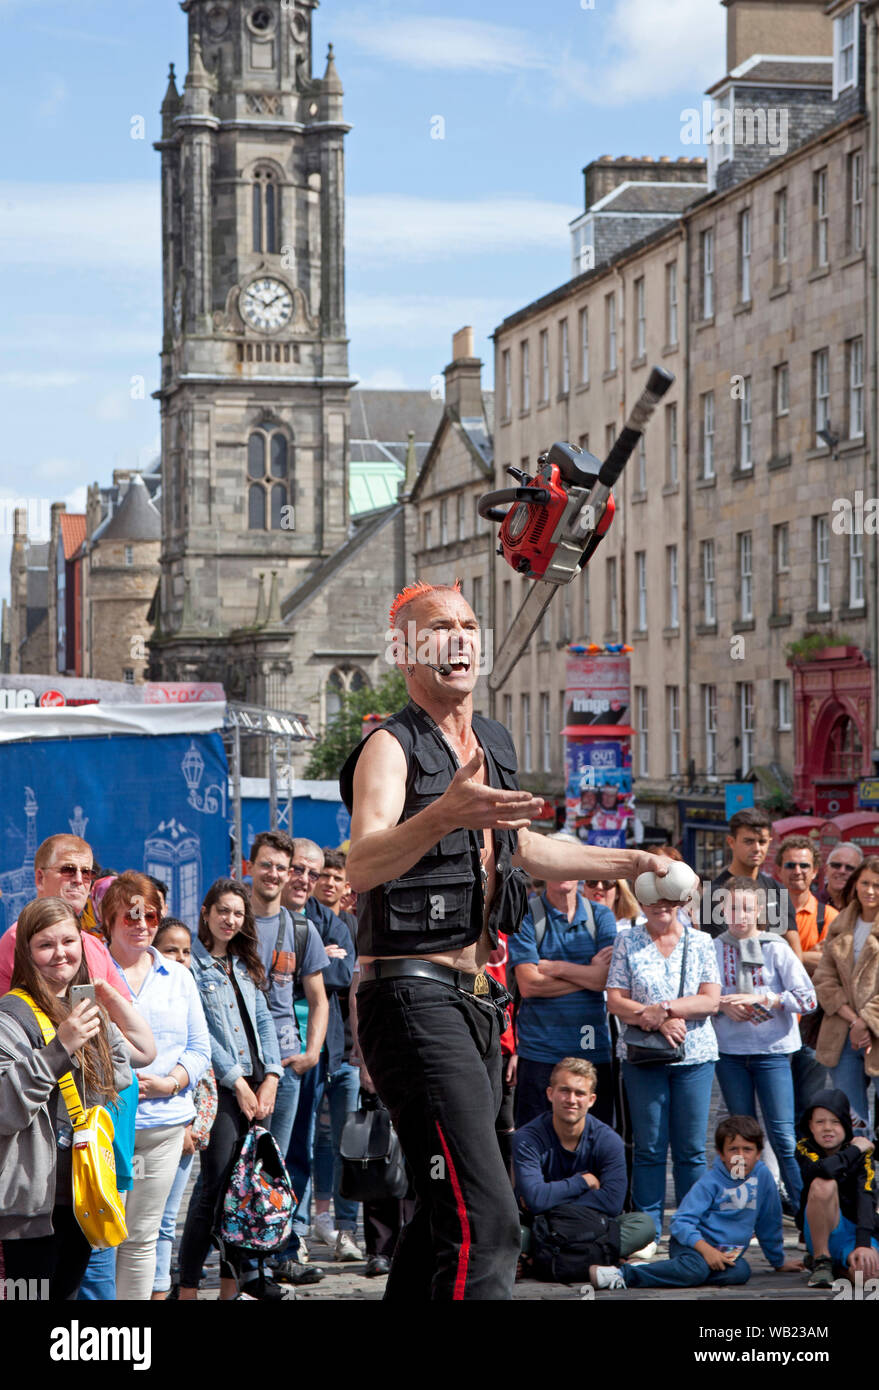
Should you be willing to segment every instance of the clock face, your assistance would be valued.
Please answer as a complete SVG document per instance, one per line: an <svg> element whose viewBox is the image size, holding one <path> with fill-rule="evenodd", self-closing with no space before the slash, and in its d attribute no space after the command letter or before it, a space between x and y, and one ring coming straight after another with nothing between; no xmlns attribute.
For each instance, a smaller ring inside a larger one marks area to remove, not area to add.
<svg viewBox="0 0 879 1390"><path fill-rule="evenodd" d="M293 301L291 293L283 283L273 278L261 278L250 284L242 294L240 304L243 318L255 328L268 332L281 328L290 321L293 311Z"/></svg>

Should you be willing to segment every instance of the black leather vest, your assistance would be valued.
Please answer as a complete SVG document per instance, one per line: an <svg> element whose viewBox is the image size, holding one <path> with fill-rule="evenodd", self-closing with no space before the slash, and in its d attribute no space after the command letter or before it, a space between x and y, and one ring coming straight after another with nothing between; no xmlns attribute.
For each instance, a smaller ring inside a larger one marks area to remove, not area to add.
<svg viewBox="0 0 879 1390"><path fill-rule="evenodd" d="M484 908L480 857L480 833L462 828L449 832L406 873L357 897L357 952L372 956L407 956L452 951L478 940L483 930ZM351 812L355 766L368 740L380 727L393 735L402 746L407 762L406 798L399 824L431 805L448 787L458 769L452 752L425 712L412 703L370 732L348 758L340 775L341 796ZM511 862L517 848L516 831L494 830L494 834L496 886L487 924L493 947L497 945L499 931L510 934L517 932L528 903L523 878ZM516 752L509 732L498 722L474 714L472 727L485 753L489 785L501 788L518 789Z"/></svg>

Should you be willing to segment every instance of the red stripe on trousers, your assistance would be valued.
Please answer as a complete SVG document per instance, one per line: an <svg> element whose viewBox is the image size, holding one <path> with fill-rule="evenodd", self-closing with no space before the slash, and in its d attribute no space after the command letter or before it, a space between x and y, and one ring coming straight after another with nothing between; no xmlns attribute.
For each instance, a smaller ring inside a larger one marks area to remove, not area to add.
<svg viewBox="0 0 879 1390"><path fill-rule="evenodd" d="M446 1139L439 1122L435 1121L436 1126L449 1170L451 1182L461 1229L461 1246L458 1258L458 1265L453 1294L453 1301L463 1301L468 1269L471 1240L469 1220L460 1184Z"/></svg>

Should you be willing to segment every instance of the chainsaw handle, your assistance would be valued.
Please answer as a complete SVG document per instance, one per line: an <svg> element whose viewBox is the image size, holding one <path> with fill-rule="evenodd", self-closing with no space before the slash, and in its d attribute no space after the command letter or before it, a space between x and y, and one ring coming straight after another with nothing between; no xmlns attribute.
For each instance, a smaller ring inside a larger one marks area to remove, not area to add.
<svg viewBox="0 0 879 1390"><path fill-rule="evenodd" d="M614 486L635 449L642 434L659 401L674 382L674 375L663 368L653 366L646 387L640 396L600 470L598 477L599 483L609 489Z"/></svg>
<svg viewBox="0 0 879 1390"><path fill-rule="evenodd" d="M498 490L484 495L478 500L477 509L480 516L494 522L503 523L508 513L497 509L498 503L515 503L523 501L547 506L552 499L550 492L543 488L527 487L523 486Z"/></svg>

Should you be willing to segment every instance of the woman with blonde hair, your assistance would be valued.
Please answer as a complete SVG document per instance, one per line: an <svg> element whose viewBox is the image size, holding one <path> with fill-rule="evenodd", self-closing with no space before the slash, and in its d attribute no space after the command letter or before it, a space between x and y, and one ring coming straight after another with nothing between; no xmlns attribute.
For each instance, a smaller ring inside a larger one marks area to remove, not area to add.
<svg viewBox="0 0 879 1390"><path fill-rule="evenodd" d="M814 971L813 984L824 1015L818 1035L815 1053L818 1064L830 1068L833 1087L843 1090L850 1103L855 1133L869 1135L868 1089L872 1081L874 1094L879 1093L879 907L879 856L868 856L853 873L845 888L843 909L827 929L821 958Z"/></svg>
<svg viewBox="0 0 879 1390"><path fill-rule="evenodd" d="M56 1028L55 1038L46 1044L31 1004L11 992L0 1000L0 1228L6 1278L47 1281L52 1301L74 1298L92 1252L73 1212L71 1147L72 1131L57 1083L71 1072L84 1109L96 1104L112 1105L121 1090L132 1084L126 1041L101 1004L111 1005L116 992L102 980L93 984L101 1005L84 1000L71 1008L69 986L91 983L83 951L81 929L68 903L52 896L30 902L19 915L11 988L25 992Z"/></svg>

